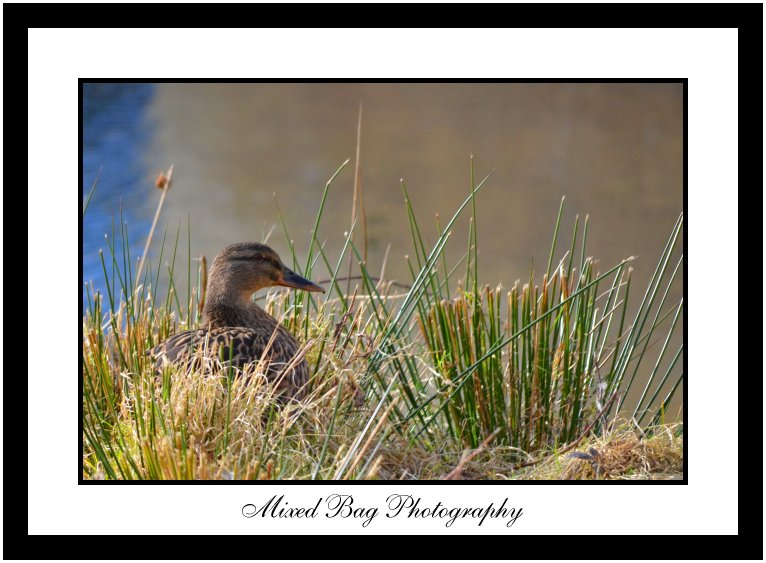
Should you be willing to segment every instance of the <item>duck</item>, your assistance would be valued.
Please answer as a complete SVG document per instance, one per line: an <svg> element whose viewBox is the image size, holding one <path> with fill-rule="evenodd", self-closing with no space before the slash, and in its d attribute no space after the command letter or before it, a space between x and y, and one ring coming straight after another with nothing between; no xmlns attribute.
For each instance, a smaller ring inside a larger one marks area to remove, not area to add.
<svg viewBox="0 0 766 563"><path fill-rule="evenodd" d="M290 332L252 300L252 295L259 290L274 286L281 286L312 292L325 292L322 287L297 274L286 266L275 251L265 244L254 242L241 242L228 245L216 255L212 264L200 328L178 332L147 352L154 362L155 372L159 372L169 365L175 365L189 370L212 365L231 367L244 371L248 366L259 362L263 359L267 360L266 379L276 383L274 391L280 403L304 397L310 371L305 360L300 354L300 344ZM216 359L219 363L209 362Z"/></svg>

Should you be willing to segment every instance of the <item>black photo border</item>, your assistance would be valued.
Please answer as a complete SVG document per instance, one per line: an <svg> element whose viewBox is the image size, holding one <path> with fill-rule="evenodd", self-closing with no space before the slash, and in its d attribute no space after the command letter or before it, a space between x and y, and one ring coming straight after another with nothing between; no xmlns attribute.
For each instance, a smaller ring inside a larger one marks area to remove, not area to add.
<svg viewBox="0 0 766 563"><path fill-rule="evenodd" d="M711 518L721 521L737 517L739 535L667 535L661 543L653 544L654 535L598 535L598 522L594 522L593 536L549 536L544 543L498 536L455 535L453 541L429 541L433 536L413 535L397 550L390 543L376 555L392 558L542 559L559 558L586 559L618 559L639 556L649 559L763 559L762 448L748 456L740 483L749 490L755 482L755 503L738 506L737 515L715 513L715 499L711 499ZM749 55L739 67L739 97L744 111L740 121L750 126L740 128L744 142L738 144L744 162L762 161L763 142L752 142L752 121L763 124L763 4L723 4L523 5L524 17L513 17L514 27L579 28L657 28L738 29L739 50ZM13 47L22 43L21 29L68 27L62 22L72 22L81 28L150 28L158 31L173 25L166 17L153 16L150 9L133 5L92 6L3 4L5 63L18 53ZM49 559L75 558L94 559L144 555L125 552L125 535L87 535L87 523L83 523L83 535L31 535L22 528L25 519L13 502L4 502L4 557L16 559L44 558ZM226 536L224 553L227 558L324 559L330 556L343 560L368 558L375 547L367 536L336 535L330 544L315 536L291 536L287 546L280 538L271 543L248 536ZM145 556L179 559L219 558L222 554L220 536L153 536L135 536L130 544L140 546L149 541L151 546ZM739 427L747 430L745 444L762 444L762 376L747 377L747 386L740 386L740 397L748 397L748 408L738 409ZM201 27L240 27L253 8L184 5L184 25L201 21ZM428 27L432 20L429 10L414 13L403 23L400 10L377 10L376 27ZM327 8L304 5L299 9L288 5L290 26L311 28ZM24 420L18 397L5 393L5 445L14 444L10 421ZM721 465L722 479L730 471L725 444L711 444L706 459ZM454 22L459 27L466 19L465 6L439 7L442 25ZM6 492L17 486L18 472L11 464L17 457L6 456L4 483ZM66 507L27 505L27 514L39 510L54 510L66 519ZM496 7L481 8L484 21L495 22L492 16L501 13ZM4 106L9 109L16 93L6 88ZM672 506L662 517L673 528ZM120 508L105 505L103 518ZM763 185L762 169L755 183ZM8 81L12 67L6 66L5 76ZM10 368L10 354L6 354L6 368ZM710 284L721 287L719 279ZM11 154L16 147L5 148Z"/></svg>

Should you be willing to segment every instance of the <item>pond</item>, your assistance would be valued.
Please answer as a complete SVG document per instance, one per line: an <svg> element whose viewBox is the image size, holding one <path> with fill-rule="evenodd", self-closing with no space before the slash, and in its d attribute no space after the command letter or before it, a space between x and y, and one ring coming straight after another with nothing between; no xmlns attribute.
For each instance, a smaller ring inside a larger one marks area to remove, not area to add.
<svg viewBox="0 0 766 563"><path fill-rule="evenodd" d="M305 253L324 185L341 162L355 154L358 106L362 99L361 181L367 218L369 265L374 272L390 246L386 277L408 279L404 256L413 250L400 182L403 177L419 220L429 241L436 240L435 215L444 223L469 192L469 155L474 154L477 182L494 168L495 172L477 199L480 275L483 283L508 285L529 275L530 264L546 262L560 197L567 196L562 232L568 240L575 214L589 214L589 254L598 258L604 268L629 255L638 256L636 281L645 281L682 206L682 85L667 84L87 84L84 91L84 198L100 170L96 191L84 223L84 280L102 276L97 253L121 206L138 256L161 192L153 186L157 173L174 163L174 182L159 227L192 224L192 253L213 256L220 247L235 241L260 240L277 225L269 242L282 254L289 252L277 220L275 194L299 253ZM330 190L319 234L331 255L338 253L350 224L354 177L353 160ZM457 224L448 250L456 260L466 251L468 213Z"/></svg>

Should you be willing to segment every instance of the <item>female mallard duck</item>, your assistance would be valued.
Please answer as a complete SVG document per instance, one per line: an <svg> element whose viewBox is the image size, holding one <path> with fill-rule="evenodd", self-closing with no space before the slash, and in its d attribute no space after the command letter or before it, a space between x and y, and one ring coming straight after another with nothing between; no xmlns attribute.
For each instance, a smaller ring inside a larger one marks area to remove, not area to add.
<svg viewBox="0 0 766 563"><path fill-rule="evenodd" d="M268 380L277 381L276 392L284 399L301 397L309 376L308 367L304 359L297 357L299 345L293 336L271 316L251 300L252 294L263 287L282 286L324 293L323 288L289 270L272 249L260 243L235 243L224 248L215 258L210 271L207 298L203 311L203 328L176 333L148 353L154 360L157 371L169 363L188 366L197 365L200 358L216 359L240 369L264 359L268 361Z"/></svg>

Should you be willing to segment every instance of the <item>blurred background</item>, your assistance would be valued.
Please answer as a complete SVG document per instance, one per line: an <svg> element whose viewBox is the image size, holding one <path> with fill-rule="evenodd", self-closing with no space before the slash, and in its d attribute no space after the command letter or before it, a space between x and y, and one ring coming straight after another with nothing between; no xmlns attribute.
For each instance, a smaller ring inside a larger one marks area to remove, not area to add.
<svg viewBox="0 0 766 563"><path fill-rule="evenodd" d="M86 196L98 174L98 185L84 220L83 259L84 281L103 277L98 253L121 210L128 224L134 257L139 257L160 195L153 182L158 173L174 163L173 183L154 240L161 240L165 224L173 235L180 221L183 234L190 218L192 255L206 254L209 262L218 250L231 242L262 239L276 225L269 242L289 265L289 251L277 219L275 193L299 255L304 257L325 183L347 157L353 160L331 187L318 237L332 257L337 257L350 224L359 102L363 102L361 145L361 181L368 222L369 270L378 273L389 243L386 278L410 281L404 257L413 250L400 182L403 177L421 225L434 225L423 233L431 243L436 239L435 214L445 223L469 192L469 155L474 154L477 182L494 168L495 173L477 198L480 281L494 286L528 278L531 264L544 271L561 196L567 195L559 248L569 245L575 214L589 214L588 254L599 259L602 272L625 257L636 255L634 280L644 288L683 204L683 84L571 84L85 84L83 100L84 140L82 197ZM469 212L457 224L447 252L454 264L466 251ZM682 286L677 285L672 303L681 298ZM314 278L327 277L320 267Z"/></svg>

